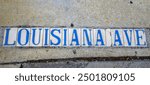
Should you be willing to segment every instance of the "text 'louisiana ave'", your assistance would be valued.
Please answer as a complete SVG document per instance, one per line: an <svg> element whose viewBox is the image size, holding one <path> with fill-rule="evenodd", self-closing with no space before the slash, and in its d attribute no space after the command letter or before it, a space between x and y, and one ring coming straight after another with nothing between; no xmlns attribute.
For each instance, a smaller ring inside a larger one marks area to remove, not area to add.
<svg viewBox="0 0 150 85"><path fill-rule="evenodd" d="M8 47L16 47L14 46L23 47L42 47L40 46L47 47L49 46L54 47L60 46L65 47L71 47L84 46L103 47L146 47L147 45L145 33L145 29L112 29L90 28L5 28L5 30L3 42L3 46Z"/></svg>

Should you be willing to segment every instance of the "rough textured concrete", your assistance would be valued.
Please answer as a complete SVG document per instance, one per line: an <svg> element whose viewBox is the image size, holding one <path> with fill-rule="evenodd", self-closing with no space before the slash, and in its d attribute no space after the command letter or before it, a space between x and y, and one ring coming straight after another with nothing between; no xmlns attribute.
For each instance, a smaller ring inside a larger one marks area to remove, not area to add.
<svg viewBox="0 0 150 85"><path fill-rule="evenodd" d="M29 26L27 25L34 26L51 26L49 27L63 26L70 27L70 24L73 23L75 28L76 27L145 27L149 28L150 26L150 21L149 23L150 17L149 18L150 12L150 0L132 0L132 4L130 0L12 0L0 0L0 26ZM55 58L60 58L89 57L122 57L126 56L139 57L145 57L150 56L150 48L87 48L67 48L69 49L63 48L27 48L29 49L21 48L5 48L1 47L0 50L0 63L19 62L30 60L48 59ZM148 46L150 46L150 35L149 29L147 29L148 31L146 35L147 35Z"/></svg>
<svg viewBox="0 0 150 85"><path fill-rule="evenodd" d="M23 66L21 67L26 68L30 68L28 67L35 68L67 68L65 67L72 68L150 68L150 60L146 60L142 61L140 60L124 61L89 61L91 62L87 61L80 60L74 61L69 61L71 60L67 61L68 60L64 61L51 62L43 63L26 63L22 64Z"/></svg>
<svg viewBox="0 0 150 85"><path fill-rule="evenodd" d="M150 10L150 1L148 0L12 0L0 0L0 25L3 26L16 26L21 25L42 26L70 26L71 22L72 23L77 27L84 26L90 26L115 27L149 27L150 25L150 21L149 23L150 17L149 18ZM132 3L129 2L132 1Z"/></svg>
<svg viewBox="0 0 150 85"><path fill-rule="evenodd" d="M48 59L52 59L67 58L71 58L88 57L122 57L126 56L139 57L145 57L150 56L150 48L143 48L145 49L141 48L87 48L89 49L85 48L54 48L56 49L52 48L27 48L29 49L25 48L1 48L0 50L1 54L1 58L0 62L2 63L13 62L18 62L30 60ZM76 53L76 54L73 52L75 49Z"/></svg>
<svg viewBox="0 0 150 85"><path fill-rule="evenodd" d="M92 62L87 65L86 68L150 68L150 60L146 60L142 61L138 60L135 60L131 61L116 61L118 62L114 61L110 61L106 62L107 61L99 62Z"/></svg>
<svg viewBox="0 0 150 85"><path fill-rule="evenodd" d="M10 64L6 65L0 65L0 68L20 68L21 65L19 64Z"/></svg>

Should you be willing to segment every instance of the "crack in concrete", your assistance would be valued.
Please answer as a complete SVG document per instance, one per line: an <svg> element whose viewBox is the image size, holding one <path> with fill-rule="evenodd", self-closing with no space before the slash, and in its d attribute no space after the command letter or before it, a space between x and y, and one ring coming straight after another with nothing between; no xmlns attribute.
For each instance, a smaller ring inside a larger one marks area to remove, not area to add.
<svg viewBox="0 0 150 85"><path fill-rule="evenodd" d="M83 58L85 57L81 58L73 58L59 59L48 59L34 60L25 61L19 62L14 62L0 63L0 65L16 64L29 63L35 63L48 62L52 62L67 61L76 61L80 60L89 62L92 61L125 61L140 60L150 60L150 56L146 56L148 57L93 57Z"/></svg>

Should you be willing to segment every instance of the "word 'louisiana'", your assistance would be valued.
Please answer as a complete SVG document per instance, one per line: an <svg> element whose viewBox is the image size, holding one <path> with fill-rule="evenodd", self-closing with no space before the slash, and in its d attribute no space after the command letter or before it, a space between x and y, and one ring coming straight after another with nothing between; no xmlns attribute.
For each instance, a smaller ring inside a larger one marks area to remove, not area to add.
<svg viewBox="0 0 150 85"><path fill-rule="evenodd" d="M112 47L110 46L117 47L122 47L120 46L127 47L145 47L147 46L145 34L145 30L143 29L102 29L98 28L94 29L90 28L6 28L5 30L3 42L3 46L8 47L12 47L16 46L23 47L36 47L41 46L46 47L51 46L55 47L56 46L68 47L75 46L86 46L103 47Z"/></svg>

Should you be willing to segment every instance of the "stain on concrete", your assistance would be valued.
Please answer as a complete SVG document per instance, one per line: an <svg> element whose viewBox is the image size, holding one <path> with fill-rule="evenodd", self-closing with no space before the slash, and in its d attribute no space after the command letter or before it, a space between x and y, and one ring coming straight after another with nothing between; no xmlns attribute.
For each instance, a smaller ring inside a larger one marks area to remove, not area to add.
<svg viewBox="0 0 150 85"><path fill-rule="evenodd" d="M74 49L73 52L73 54L76 54L76 49Z"/></svg>

